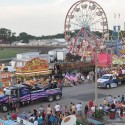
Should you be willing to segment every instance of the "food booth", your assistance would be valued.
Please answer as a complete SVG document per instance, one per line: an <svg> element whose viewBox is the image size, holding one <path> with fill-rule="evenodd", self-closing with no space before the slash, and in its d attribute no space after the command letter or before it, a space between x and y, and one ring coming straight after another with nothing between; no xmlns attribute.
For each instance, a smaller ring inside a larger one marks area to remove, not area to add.
<svg viewBox="0 0 125 125"><path fill-rule="evenodd" d="M18 60L16 64L16 71L15 75L17 76L17 80L18 84L20 82L24 82L31 85L37 82L41 82L43 80L43 76L49 75L50 73L49 67L48 63L44 60L40 58L27 58L29 59Z"/></svg>

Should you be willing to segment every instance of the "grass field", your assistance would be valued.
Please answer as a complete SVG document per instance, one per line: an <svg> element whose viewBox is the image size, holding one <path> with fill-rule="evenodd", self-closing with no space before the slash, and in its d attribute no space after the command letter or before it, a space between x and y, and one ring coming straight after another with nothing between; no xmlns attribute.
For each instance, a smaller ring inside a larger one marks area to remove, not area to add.
<svg viewBox="0 0 125 125"><path fill-rule="evenodd" d="M36 51L34 50L22 48L13 48L15 49L11 48L3 48L5 49L0 49L0 59L4 59L16 57L16 54L20 53L29 52Z"/></svg>

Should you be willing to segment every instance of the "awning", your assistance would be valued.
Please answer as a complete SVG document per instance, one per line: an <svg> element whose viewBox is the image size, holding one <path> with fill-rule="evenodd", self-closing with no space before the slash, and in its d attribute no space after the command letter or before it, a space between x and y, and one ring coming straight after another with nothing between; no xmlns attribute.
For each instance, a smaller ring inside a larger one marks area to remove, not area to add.
<svg viewBox="0 0 125 125"><path fill-rule="evenodd" d="M32 72L28 73L30 72L25 73L21 72L16 72L15 74L16 76L21 75L27 75L31 76L36 75L46 75L51 73L51 71L50 70L46 70L44 71Z"/></svg>

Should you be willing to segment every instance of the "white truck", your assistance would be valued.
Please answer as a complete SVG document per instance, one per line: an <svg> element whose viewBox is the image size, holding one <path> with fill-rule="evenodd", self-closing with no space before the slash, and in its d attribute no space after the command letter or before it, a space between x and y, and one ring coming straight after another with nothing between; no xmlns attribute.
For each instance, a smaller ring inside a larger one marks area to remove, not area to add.
<svg viewBox="0 0 125 125"><path fill-rule="evenodd" d="M57 49L51 50L47 53L50 55L50 62L55 62L58 61L56 62L60 61L64 61L66 57L67 52L68 54L68 49L64 48L62 49Z"/></svg>
<svg viewBox="0 0 125 125"><path fill-rule="evenodd" d="M50 62L55 62L56 60L56 51L54 50L50 50L51 51L48 51L49 56L50 54Z"/></svg>

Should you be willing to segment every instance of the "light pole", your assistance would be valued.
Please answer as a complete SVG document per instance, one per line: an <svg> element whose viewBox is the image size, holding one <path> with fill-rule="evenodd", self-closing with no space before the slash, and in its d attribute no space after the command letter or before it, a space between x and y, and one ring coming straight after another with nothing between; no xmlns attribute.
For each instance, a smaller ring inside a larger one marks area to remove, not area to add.
<svg viewBox="0 0 125 125"><path fill-rule="evenodd" d="M98 73L97 68L97 64L98 60L97 55L97 47L95 47L95 106L98 106L98 91L97 78L97 71Z"/></svg>

